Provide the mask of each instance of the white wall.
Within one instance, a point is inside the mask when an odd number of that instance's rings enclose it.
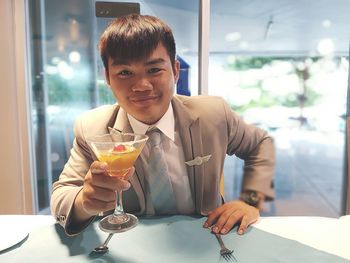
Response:
[[[346,131],[348,132],[347,137],[347,143],[346,147],[347,155],[347,178],[345,181],[346,185],[345,186],[347,190],[346,191],[345,200],[346,198],[345,209],[345,214],[350,215],[350,120],[349,116],[346,120]],[[349,70],[349,76],[350,74],[350,68]],[[349,86],[350,88],[350,84],[348,84]],[[349,82],[350,80],[350,79],[348,80]]]
[[[34,210],[31,186],[31,169],[29,140],[28,130],[29,124],[27,116],[28,112],[26,77],[26,68],[25,31],[25,19],[24,4],[25,0],[1,0],[0,4],[0,110],[0,214],[31,214]]]

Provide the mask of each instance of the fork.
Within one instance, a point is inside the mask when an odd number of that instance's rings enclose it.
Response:
[[[234,251],[227,248],[224,243],[222,239],[220,234],[214,233],[214,234],[217,239],[219,243],[221,248],[220,250],[220,254],[227,262],[230,261],[232,262],[234,260],[236,263],[237,261],[234,255],[233,254]]]

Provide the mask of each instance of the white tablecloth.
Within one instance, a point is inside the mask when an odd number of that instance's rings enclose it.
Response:
[[[304,216],[296,217],[265,217],[260,219],[254,226],[255,227],[273,234],[297,241],[301,243],[312,247],[350,260],[350,215],[349,215],[338,218],[318,217],[308,217]]]

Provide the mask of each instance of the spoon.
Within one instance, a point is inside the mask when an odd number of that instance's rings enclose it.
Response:
[[[99,253],[103,253],[107,252],[109,248],[108,247],[107,245],[110,240],[112,237],[114,233],[110,233],[103,244],[95,248],[94,248],[93,252]]]

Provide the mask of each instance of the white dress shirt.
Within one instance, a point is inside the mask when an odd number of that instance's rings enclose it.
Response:
[[[176,201],[177,211],[178,214],[194,214],[194,204],[190,188],[188,176],[185,163],[182,142],[178,132],[175,129],[175,120],[172,106],[170,102],[168,110],[158,122],[151,126],[150,126],[139,121],[127,113],[121,107],[118,113],[115,125],[114,127],[119,130],[123,130],[123,126],[128,118],[134,133],[144,134],[152,127],[157,127],[162,132],[161,137],[161,146],[164,152],[166,160],[168,166],[168,170],[174,193]],[[148,189],[146,186],[146,215],[155,215],[154,210]],[[143,163],[147,162],[149,154],[149,146],[147,143],[140,156]]]

